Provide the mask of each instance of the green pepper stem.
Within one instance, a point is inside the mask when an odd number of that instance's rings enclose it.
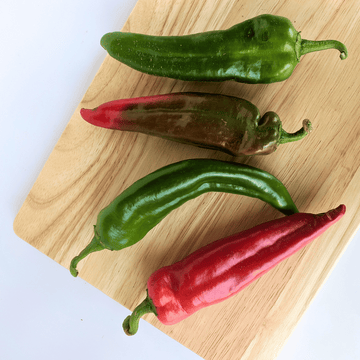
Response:
[[[78,263],[84,258],[88,255],[93,252],[99,251],[104,249],[104,247],[96,236],[94,236],[94,237],[90,243],[81,251],[79,255],[73,258],[70,265],[70,270],[71,274],[75,277],[78,275],[78,271],[76,268]]]
[[[335,40],[329,40],[315,41],[302,39],[301,42],[301,47],[300,52],[301,56],[311,52],[319,51],[329,49],[336,49],[340,51],[340,58],[343,60],[347,58],[348,54],[348,52],[346,46],[340,42]]]
[[[144,315],[148,313],[153,313],[157,316],[156,308],[155,307],[153,303],[148,294],[144,301],[137,306],[134,310],[132,314],[126,317],[122,325],[125,333],[130,336],[136,334],[138,330],[140,318]]]
[[[279,144],[284,144],[290,142],[297,141],[302,139],[312,130],[312,126],[310,121],[308,119],[304,119],[306,120],[303,120],[303,126],[301,129],[294,133],[287,133],[285,130],[281,129],[281,133],[279,141]]]

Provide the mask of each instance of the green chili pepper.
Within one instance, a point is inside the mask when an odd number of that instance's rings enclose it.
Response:
[[[262,170],[253,167],[232,162],[208,159],[192,159],[178,162],[161,168],[137,181],[124,191],[99,213],[95,227],[95,233],[94,237],[87,247],[71,261],[70,268],[72,276],[77,276],[77,266],[78,262],[93,252],[105,249],[112,250],[120,250],[135,244],[139,241],[156,225],[173,210],[187,201],[207,192],[225,192],[257,198],[269,204],[284,214],[288,215],[299,212],[297,208],[284,185],[274,176]]]
[[[345,45],[338,41],[334,40],[315,41],[303,40],[288,18],[266,14],[245,21],[226,30],[212,31],[190,35],[176,36],[155,36],[123,32],[114,32],[105,34],[101,40],[101,45],[115,59],[137,70],[148,74],[190,81],[217,81],[234,80],[245,83],[270,83],[282,81],[289,77],[300,60],[301,56],[311,52],[334,48],[341,52],[340,58],[345,59],[348,54]]]

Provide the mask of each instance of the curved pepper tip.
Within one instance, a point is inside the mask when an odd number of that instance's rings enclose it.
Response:
[[[77,267],[78,263],[88,255],[93,252],[99,251],[103,249],[105,249],[104,248],[99,239],[97,235],[95,233],[95,235],[91,242],[81,251],[79,255],[75,256],[71,261],[70,266],[70,272],[75,278],[78,274]]]
[[[123,322],[122,326],[124,331],[126,335],[131,336],[136,334],[138,330],[139,326],[140,318],[144,315],[148,313],[152,313],[156,315],[157,317],[157,312],[155,307],[152,301],[149,296],[147,290],[147,295],[145,299],[135,308],[131,315],[127,316]]]
[[[83,119],[84,120],[89,123],[92,124],[94,124],[93,117],[93,111],[92,109],[82,108],[80,110],[80,114]]]
[[[339,45],[338,49],[340,52],[340,59],[343,60],[347,58],[348,56],[348,52],[347,48],[344,44],[340,43],[342,45]]]
[[[304,119],[302,123],[302,128],[294,133],[288,133],[283,129],[281,129],[280,139],[279,140],[279,144],[284,144],[290,142],[297,141],[302,139],[308,134],[312,131],[312,125],[309,119]]]
[[[123,329],[126,335],[131,336],[135,334],[136,332],[135,333],[131,333],[130,330],[130,320],[131,316],[129,316],[131,315],[127,316],[123,322]]]
[[[88,114],[90,113],[90,109],[82,108],[80,110],[80,114],[83,119],[86,120],[87,120]]]
[[[74,260],[73,258],[73,261],[72,261],[69,269],[72,276],[77,277],[78,275],[78,270],[75,268],[77,267],[72,265],[72,264]]]
[[[100,115],[97,111],[96,112],[97,108],[91,109],[83,108],[80,110],[80,114],[83,119],[84,120],[90,124],[96,126],[108,129],[112,129],[112,122],[110,121],[100,113]]]
[[[302,124],[303,126],[303,128],[306,133],[310,133],[312,130],[312,124],[309,119],[304,119]]]
[[[321,213],[318,215],[325,216],[328,218],[329,223],[334,223],[341,219],[345,214],[346,212],[346,207],[343,203],[335,208],[332,209],[324,213]]]
[[[331,217],[332,215],[334,219],[336,219],[340,218],[345,214],[346,210],[346,207],[343,203],[336,208],[328,212],[328,216]]]
[[[342,43],[336,40],[318,40],[320,41],[312,40],[308,40],[302,39],[301,42],[300,54],[301,56],[315,51],[320,51],[328,49],[335,49],[339,51],[340,53],[340,59],[342,60],[346,59],[348,55],[348,51],[345,45]]]
[[[111,33],[107,33],[103,35],[100,40],[100,44],[106,51],[107,49],[107,44],[108,46],[110,36],[108,35]]]

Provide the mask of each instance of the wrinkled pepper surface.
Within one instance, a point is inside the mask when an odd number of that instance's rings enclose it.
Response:
[[[336,49],[340,51],[340,58],[345,59],[348,53],[344,44],[335,40],[312,41],[302,39],[299,32],[295,29],[290,20],[284,17],[267,14],[263,14],[233,26],[228,29],[178,36],[156,36],[126,32],[113,32],[105,34],[101,39],[101,44],[111,57],[141,72],[153,75],[189,81],[218,81],[233,80],[245,83],[272,83],[282,81],[289,77],[300,60],[301,56],[311,52],[329,49]]]
[[[112,250],[120,250],[135,244],[139,241],[156,225],[173,210],[177,208],[189,200],[208,192],[220,192],[237,194],[259,199],[267,203],[284,214],[288,215],[299,212],[285,186],[275,177],[267,172],[253,167],[232,162],[208,159],[190,159],[171,164],[161,168],[147,175],[134,183],[125,190],[98,214],[94,237],[91,241],[79,255],[72,259],[70,266],[70,271],[73,276],[77,276],[78,272],[76,268],[79,261],[93,252],[105,249]]]
[[[263,154],[269,154],[275,151],[280,143],[281,144],[302,139],[311,129],[311,124],[309,120],[304,120],[302,129],[290,135],[283,129],[279,116],[273,112],[267,112],[261,117],[258,108],[248,101],[237,97],[215,94],[184,92],[117,100],[112,101],[102,104],[94,109],[81,109],[80,113],[83,119],[92,124],[103,128],[138,132],[196,146],[223,151],[233,156]]]
[[[160,322],[167,325],[175,324],[203,308],[223,301],[233,296],[278,264],[308,244],[341,218],[345,214],[346,208],[344,204],[325,213],[316,215],[304,213],[299,213],[264,223],[229,237],[213,242],[199,249],[180,261],[155,271],[149,278],[147,282],[147,296],[143,302],[135,308],[134,312],[123,321],[123,328],[126,334],[134,335],[138,329],[140,317],[147,313],[154,313]]]

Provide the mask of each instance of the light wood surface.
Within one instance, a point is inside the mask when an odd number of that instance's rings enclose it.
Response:
[[[286,185],[300,211],[320,213],[343,203],[348,207],[344,218],[313,243],[281,264],[237,295],[223,303],[204,309],[175,326],[162,326],[152,314],[143,318],[205,359],[246,359],[267,360],[275,358],[358,228],[360,220],[359,163],[360,136],[359,115],[360,69],[358,65],[360,22],[360,1],[247,1],[139,0],[122,30],[157,35],[179,35],[226,28],[262,13],[269,13],[288,17],[306,40],[333,39],[346,43],[349,53],[349,58],[341,62],[338,51],[331,50],[305,55],[291,77],[285,82],[267,85],[248,85],[232,82],[218,83],[184,82],[141,74],[107,56],[79,106],[74,113],[15,219],[14,228],[17,235],[63,266],[68,267],[71,259],[91,240],[98,212],[134,181],[165,165],[188,158],[209,158],[239,161],[269,171]],[[288,133],[297,130],[305,117],[313,123],[313,132],[302,141],[283,145],[272,155],[232,158],[226,154],[175,143],[141,134],[105,130],[87,124],[78,114],[81,107],[91,108],[109,100],[177,91],[197,91],[219,93],[245,98],[258,106],[262,114],[269,110],[278,112]],[[208,193],[188,202],[171,213],[138,244],[118,252],[103,251],[92,254],[79,264],[79,276],[131,310],[144,298],[147,278],[159,267],[173,263],[207,243],[280,216],[278,212],[259,200],[228,194]]]

